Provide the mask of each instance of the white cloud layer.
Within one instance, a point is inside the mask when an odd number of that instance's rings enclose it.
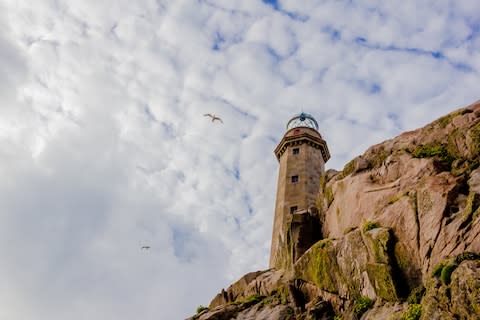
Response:
[[[480,1],[407,1],[393,3],[382,1],[240,1],[212,0],[190,1],[53,1],[1,0],[0,5],[0,205],[0,319],[181,319],[193,314],[197,305],[206,305],[218,290],[248,271],[267,268],[278,165],[272,152],[290,116],[302,110],[314,115],[333,155],[326,167],[338,169],[369,146],[425,124],[446,113],[478,99],[480,53]],[[212,123],[202,115],[207,112],[221,115],[225,124]],[[151,245],[150,251],[140,250],[142,245]]]

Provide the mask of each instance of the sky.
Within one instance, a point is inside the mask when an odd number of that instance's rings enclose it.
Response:
[[[333,156],[325,166],[337,169],[372,145],[424,125],[449,112],[480,99],[480,1],[463,0],[406,1],[188,0],[89,0],[77,1],[47,0],[0,0],[0,287],[0,319],[22,320],[97,319],[183,319],[195,313],[196,306],[208,304],[215,294],[247,272],[267,269],[271,236],[278,166],[273,150],[282,137],[289,118],[302,111],[313,114]],[[211,122],[204,113],[220,115],[225,123]]]

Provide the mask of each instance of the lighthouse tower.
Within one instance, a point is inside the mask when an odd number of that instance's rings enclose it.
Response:
[[[318,131],[318,123],[311,115],[303,112],[296,115],[289,120],[286,127],[286,131],[282,139],[274,151],[280,165],[279,170],[276,201],[270,257],[270,267],[284,268],[293,263],[314,243],[320,239],[319,224],[315,205],[320,185],[320,179],[325,170],[325,163],[331,157],[326,143]]]

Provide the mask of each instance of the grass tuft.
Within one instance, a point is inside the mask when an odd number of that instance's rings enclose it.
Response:
[[[451,281],[451,276],[452,272],[456,269],[458,265],[454,263],[452,263],[443,267],[440,276],[440,278],[444,285],[449,285]]]
[[[355,315],[360,318],[363,313],[364,313],[373,306],[374,302],[373,300],[365,296],[362,296],[355,301],[354,304],[353,310]]]
[[[368,221],[363,225],[363,231],[366,232],[370,230],[375,229],[380,227],[380,224],[376,222]]]
[[[419,320],[421,316],[422,309],[422,305],[420,304],[410,304],[408,308],[404,315],[403,315],[401,319],[404,320]]]

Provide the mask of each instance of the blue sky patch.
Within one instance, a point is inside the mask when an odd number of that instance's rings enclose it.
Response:
[[[240,171],[238,167],[235,167],[233,170],[233,174],[236,180],[240,180]]]
[[[282,60],[282,56],[277,53],[272,47],[268,46],[267,49],[267,51],[269,55],[275,63],[277,63]]]
[[[192,242],[191,235],[191,230],[184,230],[180,227],[172,226],[172,242],[174,254],[180,261],[187,262],[191,261],[195,256],[195,252],[189,248],[187,244]]]
[[[367,39],[363,37],[355,37],[354,42],[363,47],[374,50],[386,51],[399,52],[404,52],[421,56],[429,56],[435,59],[444,61],[448,63],[455,69],[462,72],[473,72],[474,70],[472,67],[465,63],[461,62],[457,62],[450,59],[444,55],[441,51],[435,50],[427,50],[419,48],[411,47],[398,47],[394,45],[383,46],[379,44],[369,43]]]
[[[444,55],[439,51],[434,51],[432,52],[431,53],[432,57],[436,58],[434,59],[439,59],[444,58]]]
[[[394,121],[398,120],[398,118],[399,118],[397,114],[390,112],[387,115],[388,119],[390,119]]]
[[[281,7],[278,0],[262,0],[263,3],[270,6],[275,10],[287,16],[293,20],[296,21],[305,22],[308,20],[308,16],[300,13],[287,11],[281,8]]]
[[[157,120],[153,113],[152,112],[148,104],[145,104],[144,107],[144,112],[148,120],[153,122],[157,122]]]
[[[362,37],[356,37],[355,40],[356,43],[359,44],[363,44],[367,43],[366,39]]]
[[[341,33],[340,31],[336,29],[331,27],[332,26],[328,26],[324,28],[321,30],[325,33],[327,33],[332,41],[337,41],[341,39]]]
[[[212,50],[216,51],[220,51],[221,50],[221,46],[224,42],[225,44],[225,38],[218,32],[215,33],[214,44],[212,46]]]
[[[378,84],[375,83],[371,85],[370,88],[369,92],[373,94],[375,94],[381,92],[381,86]]]
[[[280,8],[278,1],[279,0],[262,0],[262,2],[273,7],[275,10],[279,10]]]

